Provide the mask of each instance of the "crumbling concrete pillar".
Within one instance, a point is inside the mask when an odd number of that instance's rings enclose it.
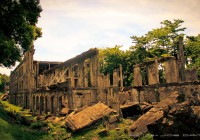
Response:
[[[135,65],[134,68],[134,86],[142,86],[142,81],[141,70],[139,66],[140,65]]]
[[[96,87],[98,82],[97,82],[98,68],[98,55],[95,55],[91,57],[90,60],[90,78],[92,87]]]
[[[176,58],[173,58],[169,60],[164,62],[165,72],[166,79],[166,83],[174,83],[179,81],[179,73],[177,63],[175,59]]]
[[[83,87],[84,83],[84,62],[81,62],[79,72],[79,81],[78,79],[79,83],[79,86],[82,87]]]
[[[74,77],[73,70],[73,66],[70,66],[69,69],[69,74],[71,87],[74,87]]]
[[[120,63],[120,87],[123,87],[123,74],[122,65]]]
[[[185,70],[185,81],[197,81],[198,80],[197,69],[192,69],[188,70]]]
[[[105,77],[105,86],[108,87],[110,86],[110,77],[108,73]]]
[[[119,70],[117,69],[116,68],[113,72],[113,86],[118,86],[119,82]]]
[[[99,75],[98,76],[98,84],[99,82],[98,86],[99,90],[101,90],[105,88],[105,87],[104,83],[105,85],[104,76],[105,75],[101,74]]]
[[[181,81],[185,81],[185,61],[183,47],[183,37],[180,36],[179,39],[179,51],[178,55],[179,65],[180,75],[180,79]]]
[[[132,102],[135,103],[139,103],[139,94],[137,90],[138,89],[134,89],[133,87],[132,91],[131,95],[132,93],[131,97],[132,95]]]
[[[88,87],[88,66],[86,61],[84,64],[84,87]]]
[[[159,83],[159,79],[158,66],[158,61],[156,58],[154,62],[155,63],[148,65],[148,79],[149,85],[158,84]]]

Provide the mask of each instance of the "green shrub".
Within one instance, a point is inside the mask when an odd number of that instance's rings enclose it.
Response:
[[[35,129],[39,129],[43,127],[47,126],[47,123],[41,122],[42,121],[38,121],[36,122],[31,124],[31,128]]]

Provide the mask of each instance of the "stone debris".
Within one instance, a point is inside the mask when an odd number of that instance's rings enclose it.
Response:
[[[129,135],[135,138],[137,138],[147,133],[148,132],[152,133],[155,136],[159,136],[165,134],[196,134],[199,132],[200,128],[199,126],[200,122],[200,106],[198,106],[199,102],[199,101],[193,99],[193,97],[190,99],[185,101],[183,95],[178,92],[173,92],[169,97],[164,100],[160,102],[143,115],[136,121],[130,126]]]
[[[62,109],[59,114],[61,115],[65,115],[69,114],[69,110],[70,112],[69,108],[62,108]]]
[[[66,124],[72,131],[76,131],[84,128],[87,127],[101,119],[104,119],[102,118],[107,117],[113,113],[114,114],[118,113],[117,112],[109,107],[102,103],[98,103],[92,106],[87,107],[84,109],[76,113],[77,112],[72,112],[65,120]]]
[[[1,100],[6,101],[8,98],[9,93],[8,92],[6,93],[3,95],[2,94]]]
[[[143,114],[150,110],[152,107],[153,109],[153,105],[149,103],[145,102],[141,103],[140,107]]]

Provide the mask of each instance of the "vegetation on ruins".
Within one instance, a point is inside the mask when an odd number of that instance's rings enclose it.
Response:
[[[0,93],[4,92],[4,86],[6,82],[9,82],[9,76],[8,76],[4,74],[1,74],[0,72]]]
[[[11,67],[9,66],[14,66],[16,61],[20,61],[22,56],[23,56],[23,53],[30,49],[33,44],[34,39],[35,40],[42,35],[41,30],[41,28],[37,27],[36,24],[40,15],[40,13],[42,9],[39,3],[39,0],[1,0],[0,5],[0,58],[0,66]]]
[[[121,119],[121,120],[118,125],[120,129],[115,129],[109,130],[107,135],[99,135],[99,131],[100,132],[105,129],[105,122],[103,121],[99,121],[101,122],[95,124],[91,127],[86,130],[77,132],[78,133],[73,133],[64,127],[59,124],[59,122],[51,122],[48,120],[37,120],[37,116],[31,116],[29,111],[25,110],[20,107],[10,104],[6,101],[1,101],[0,99],[0,139],[19,140],[25,140],[29,139],[34,140],[40,140],[38,139],[45,140],[64,139],[75,140],[86,139],[84,140],[95,139],[103,139],[107,140],[120,139],[132,140],[132,139],[128,134],[128,130],[127,132],[128,127],[132,124],[132,120],[125,119]],[[153,138],[151,134],[148,134],[143,137],[139,139],[145,140],[147,139],[152,140]],[[23,123],[27,121],[29,124]],[[22,121],[22,120],[26,120],[26,121]]]
[[[119,64],[122,64],[123,68],[124,80],[124,86],[131,86],[132,84],[131,82],[133,78],[133,74],[129,72],[133,71],[133,65],[142,63],[142,62],[150,60],[156,57],[161,58],[159,57],[173,56],[177,57],[178,47],[178,40],[180,36],[182,37],[186,36],[184,39],[184,46],[186,62],[188,68],[197,68],[199,77],[200,77],[200,35],[194,36],[187,36],[183,34],[186,28],[182,27],[183,20],[176,19],[172,21],[166,20],[161,22],[162,27],[153,29],[142,36],[132,36],[133,44],[127,51],[121,50],[121,46],[116,46],[112,48],[106,48],[100,50],[100,61],[101,71],[108,74],[112,75],[114,69],[119,68]]]
[[[196,35],[198,36],[187,36],[186,40],[185,41],[185,54],[187,58],[188,61],[187,62],[188,67],[193,68],[193,67],[197,68],[198,75],[200,76],[200,34]]]

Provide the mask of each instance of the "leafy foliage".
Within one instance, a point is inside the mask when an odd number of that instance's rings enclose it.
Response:
[[[192,68],[195,68],[193,67],[197,68],[198,74],[200,77],[200,34],[196,36],[187,36],[185,43],[185,54],[187,59],[191,61],[189,62],[187,61],[188,66]]]
[[[8,76],[4,74],[0,74],[0,92],[3,92],[4,90],[4,88],[5,82],[9,82],[9,76]]]
[[[141,59],[150,57],[151,58],[156,57],[154,56],[160,57],[165,54],[169,54],[173,55],[176,53],[177,53],[178,48],[177,45],[178,39],[180,35],[183,36],[183,34],[178,33],[181,32],[185,30],[187,28],[181,28],[181,25],[184,21],[177,19],[178,20],[174,20],[174,22],[167,20],[165,20],[160,24],[164,25],[159,28],[155,29],[153,29],[143,36],[139,37],[135,36],[132,36],[131,39],[133,39],[133,43],[135,43],[135,45],[129,49],[136,50],[140,51],[138,52],[144,53],[145,52],[144,57],[139,58],[141,62]],[[144,51],[145,48],[146,52]]]
[[[112,73],[114,69],[119,68],[119,64],[123,64],[126,56],[125,57],[125,52],[121,50],[120,51],[121,46],[116,46],[112,48],[100,49],[99,62],[100,60],[100,68],[101,72],[103,72],[105,74],[110,74]]]
[[[39,17],[42,10],[41,6],[39,4],[39,0],[1,0],[0,5],[0,58],[0,66],[3,66],[7,67],[15,65],[15,61],[20,61],[23,54],[23,52],[25,52],[30,49],[34,40],[35,40],[42,35],[40,27],[39,29],[36,25],[38,18]]]

